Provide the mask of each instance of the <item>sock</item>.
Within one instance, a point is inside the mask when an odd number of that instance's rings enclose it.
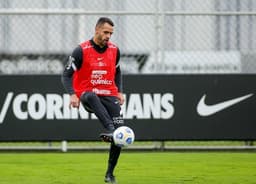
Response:
[[[114,143],[111,143],[110,149],[109,151],[109,155],[108,166],[107,170],[106,175],[113,175],[114,170],[119,158],[121,151],[121,147],[116,146]]]

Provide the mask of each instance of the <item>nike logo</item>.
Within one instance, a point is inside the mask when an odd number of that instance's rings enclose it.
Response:
[[[98,60],[99,61],[100,61],[104,59],[105,58],[101,57],[96,59]]]
[[[254,94],[250,94],[240,97],[229,100],[215,104],[211,105],[207,105],[205,102],[206,95],[203,95],[203,96],[200,100],[197,106],[197,111],[200,116],[209,116],[214,114],[225,109],[242,101],[252,96]]]

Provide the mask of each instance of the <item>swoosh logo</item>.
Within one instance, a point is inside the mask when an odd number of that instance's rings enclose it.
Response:
[[[229,100],[215,104],[211,105],[207,105],[205,102],[206,95],[203,95],[199,102],[197,106],[197,111],[200,116],[209,116],[214,114],[225,109],[242,101],[252,96],[254,94],[249,94],[244,96],[243,96]]]

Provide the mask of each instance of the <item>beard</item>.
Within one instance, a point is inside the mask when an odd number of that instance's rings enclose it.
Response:
[[[109,39],[103,39],[102,42],[103,45],[106,45],[108,43]]]
[[[100,35],[99,34],[96,38],[96,44],[97,44],[101,47],[102,47],[106,46],[109,40],[109,38],[105,38],[105,39]]]

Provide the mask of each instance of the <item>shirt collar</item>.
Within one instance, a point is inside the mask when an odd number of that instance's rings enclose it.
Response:
[[[108,47],[107,43],[103,48],[102,46],[102,48],[93,41],[93,37],[90,41],[90,42],[96,51],[100,52],[100,53],[105,51]]]

